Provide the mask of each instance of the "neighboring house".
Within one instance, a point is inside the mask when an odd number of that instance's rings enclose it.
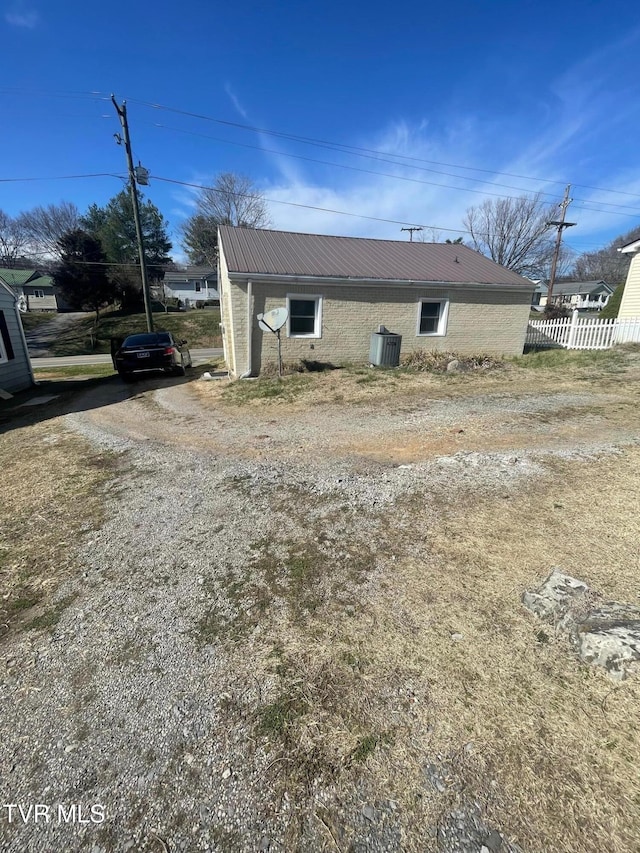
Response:
[[[194,267],[188,267],[182,270],[172,270],[166,271],[162,282],[166,294],[178,299],[184,304],[192,304],[213,300],[219,300],[217,285],[217,271],[210,268]]]
[[[547,301],[548,285],[542,280],[531,280],[535,286],[535,288],[533,292],[531,306],[536,309],[540,310],[545,306]]]
[[[552,298],[555,303],[570,305],[573,309],[594,309],[599,310],[605,307],[614,289],[603,280],[597,281],[555,281]]]
[[[632,255],[620,306],[618,313],[618,319],[636,318],[640,317],[640,240],[636,240],[618,249],[621,253]]]
[[[9,286],[0,280],[0,389],[12,393],[25,389],[34,384],[34,379],[19,311],[17,303],[19,298]]]
[[[455,351],[461,353],[522,354],[534,283],[462,245],[393,241],[305,234],[223,226],[219,228],[219,275],[224,353],[231,377],[259,374],[262,364],[275,361],[277,348],[275,335],[259,330],[256,314],[286,305],[290,316],[281,334],[283,361],[304,359],[338,363],[368,363],[371,335],[382,325],[402,336],[402,353],[420,349]]]
[[[57,296],[54,289],[54,283],[52,277],[34,269],[8,269],[0,268],[0,280],[10,287],[20,300],[21,310],[32,311],[45,311],[58,312]]]

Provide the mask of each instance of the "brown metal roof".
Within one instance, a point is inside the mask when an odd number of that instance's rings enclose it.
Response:
[[[493,284],[534,285],[530,281],[496,263],[473,250],[461,245],[438,243],[427,243],[330,236],[224,226],[220,226],[220,236],[229,273],[238,273],[324,277],[352,279]]]

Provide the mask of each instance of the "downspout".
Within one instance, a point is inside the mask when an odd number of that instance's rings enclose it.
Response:
[[[16,297],[14,304],[14,309],[24,351],[26,356],[29,373],[33,386],[38,384],[35,378],[31,361],[28,349],[28,345],[26,339],[18,305],[19,300]]]
[[[252,300],[252,281],[248,279],[247,286],[247,345],[248,349],[247,354],[247,371],[241,375],[238,379],[246,379],[251,377],[252,371],[252,335],[253,331]]]

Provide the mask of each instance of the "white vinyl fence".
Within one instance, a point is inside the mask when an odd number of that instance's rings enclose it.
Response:
[[[527,346],[550,347],[560,347],[570,349],[607,349],[616,344],[632,342],[640,342],[640,318],[601,320],[603,319],[582,317],[575,310],[571,318],[552,320],[533,320],[529,321],[525,342]]]

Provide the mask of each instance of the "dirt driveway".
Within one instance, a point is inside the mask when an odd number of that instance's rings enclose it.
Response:
[[[612,684],[604,674],[584,665],[520,605],[520,594],[558,565],[612,598],[638,604],[640,417],[637,355],[600,365],[534,373],[517,368],[488,374],[435,377],[356,371],[287,378],[286,393],[268,383],[181,382],[99,383],[66,412],[7,425],[3,437],[19,521],[6,521],[7,547],[0,570],[6,612],[0,642],[4,673],[0,705],[0,796],[17,807],[0,815],[0,846],[6,851],[452,851],[633,851],[640,836],[638,684]],[[22,598],[11,599],[10,584],[20,582]],[[28,805],[44,806],[37,822]]]

